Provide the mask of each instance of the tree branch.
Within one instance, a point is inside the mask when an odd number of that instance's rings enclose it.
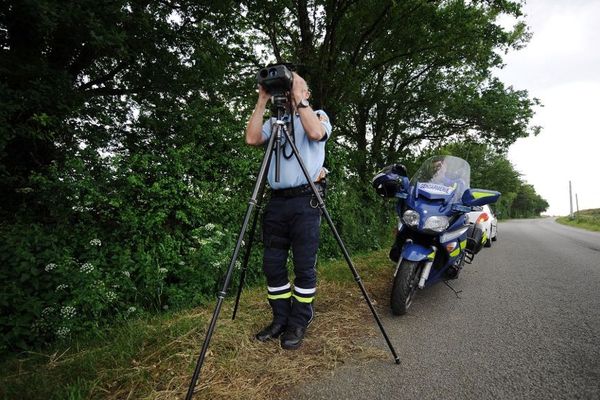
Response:
[[[351,57],[351,64],[355,64],[359,53],[363,45],[368,42],[369,37],[376,29],[378,27],[389,11],[391,7],[391,3],[388,4],[382,11],[373,21],[371,25],[363,32],[358,40],[355,48]]]
[[[300,39],[301,48],[300,53],[301,57],[307,57],[312,49],[313,33],[311,29],[310,19],[308,13],[308,6],[306,0],[297,0],[296,4],[298,13],[298,23],[300,30]]]
[[[97,88],[89,89],[82,92],[89,97],[104,96],[117,96],[129,94],[137,94],[149,91],[141,88],[130,89],[122,88],[103,87],[99,87],[101,88]]]
[[[128,64],[127,62],[123,61],[119,63],[118,62],[117,66],[110,71],[106,74],[100,77],[90,81],[76,88],[76,90],[83,91],[81,90],[86,90],[90,88],[95,85],[103,84],[112,79],[116,74],[124,69]]]

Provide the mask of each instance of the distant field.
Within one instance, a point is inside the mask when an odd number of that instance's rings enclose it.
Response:
[[[593,231],[600,231],[600,209],[592,209],[588,210],[583,210],[575,213],[574,219],[570,219],[568,216],[564,217],[559,217],[556,221],[560,223],[577,227]]]

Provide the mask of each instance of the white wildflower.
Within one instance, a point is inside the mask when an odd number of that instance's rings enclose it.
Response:
[[[137,310],[136,307],[132,306],[130,306],[127,310],[127,312],[128,314],[133,313]]]
[[[55,269],[56,268],[56,264],[52,263],[50,263],[46,265],[44,269],[45,269],[46,272],[49,272]]]
[[[97,289],[101,290],[105,289],[106,285],[104,281],[99,280],[95,280],[92,284],[93,287]]]
[[[129,278],[130,278],[130,272],[128,271],[122,271],[122,274]]]
[[[211,267],[218,268],[220,267],[220,262],[218,261],[214,261],[211,265],[213,266]]]
[[[100,239],[94,238],[96,239],[93,239],[88,243],[92,246],[101,246],[102,243]]]
[[[55,311],[56,310],[52,307],[47,307],[43,309],[41,315],[42,313],[42,317],[47,317]]]
[[[74,307],[70,306],[63,306],[61,309],[60,313],[62,318],[65,319],[72,319],[76,314],[76,310]]]
[[[80,268],[80,272],[87,274],[91,273],[94,269],[94,266],[90,263],[84,263]]]
[[[208,239],[202,239],[199,241],[200,245],[205,246],[210,243],[210,240]]]
[[[66,327],[61,327],[57,329],[56,334],[59,338],[65,338],[69,335],[70,331],[70,328]]]
[[[184,266],[185,264],[185,262],[184,261],[180,261],[177,263],[181,266]]]
[[[70,286],[66,284],[61,284],[56,287],[56,291],[59,291],[67,289]]]
[[[106,297],[109,302],[112,302],[116,300],[117,298],[117,294],[113,291],[109,291],[106,293]]]
[[[160,274],[166,274],[168,271],[168,269],[164,268],[159,268],[158,271]]]
[[[215,227],[215,225],[211,223],[209,223],[205,225],[204,228],[207,231],[212,231]]]

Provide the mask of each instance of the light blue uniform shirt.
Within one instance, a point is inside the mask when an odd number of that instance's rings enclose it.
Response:
[[[322,125],[325,129],[325,137],[319,141],[310,140],[306,134],[299,116],[295,114],[294,121],[295,143],[299,151],[301,157],[313,181],[317,179],[324,162],[325,156],[325,143],[331,135],[332,127],[328,117],[325,112],[321,110],[316,111]],[[280,181],[275,183],[275,154],[272,155],[268,173],[268,182],[271,188],[276,190],[290,188],[300,186],[308,183],[303,173],[299,163],[295,156],[287,159],[283,156],[284,151],[286,155],[293,154],[290,144],[285,144],[287,140],[282,131],[282,153],[280,156]],[[262,130],[263,140],[268,141],[271,135],[271,123],[276,121],[274,117],[264,123]],[[289,121],[289,116],[285,116],[283,121]],[[287,123],[289,133],[291,134],[291,127]]]

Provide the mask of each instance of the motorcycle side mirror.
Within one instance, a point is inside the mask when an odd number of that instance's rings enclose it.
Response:
[[[402,177],[404,177],[408,176],[408,173],[406,167],[402,164],[394,164],[392,167],[392,171],[398,175]]]
[[[407,176],[403,176],[401,177],[401,181],[402,189],[407,192],[408,192],[410,186],[410,182]]]
[[[467,206],[473,207],[476,206],[481,206],[486,204],[490,204],[495,202],[500,198],[501,193],[496,191],[481,189],[466,189],[462,196],[462,202]]]
[[[403,177],[400,177],[398,190],[395,194],[395,197],[401,199],[407,199],[408,197],[408,191],[410,186],[410,182],[406,176],[401,176]]]

